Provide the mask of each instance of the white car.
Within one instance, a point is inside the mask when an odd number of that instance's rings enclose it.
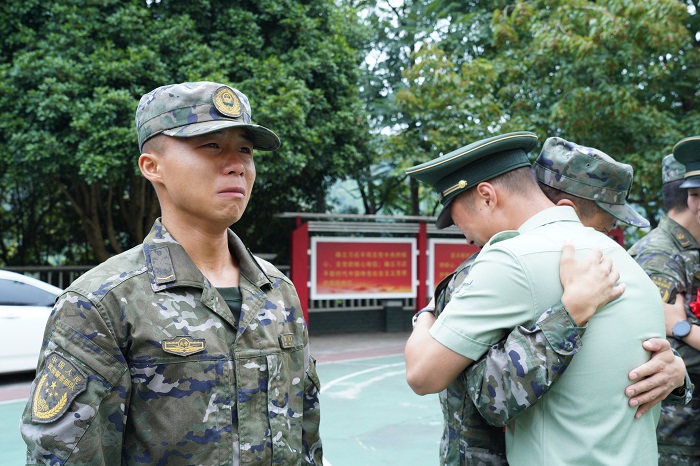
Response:
[[[57,296],[63,291],[59,288],[28,276],[0,269],[0,326],[3,342],[0,346],[0,373],[31,371],[36,370],[46,324]]]

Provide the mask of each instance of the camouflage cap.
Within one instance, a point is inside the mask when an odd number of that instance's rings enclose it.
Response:
[[[136,125],[138,136],[139,150],[142,151],[144,142],[160,133],[175,137],[189,137],[201,135],[232,127],[241,127],[247,129],[252,139],[254,149],[265,150],[277,150],[280,146],[280,140],[274,132],[262,126],[251,124],[251,109],[247,97],[241,92],[226,85],[212,82],[188,82],[163,86],[143,95],[136,110]]]
[[[673,154],[669,154],[662,159],[662,184],[664,184],[681,179],[683,179],[685,172],[685,166],[681,163],[676,160]]]
[[[696,188],[700,187],[700,136],[695,136],[682,139],[674,146],[673,151],[674,156],[677,161],[683,164],[685,168],[685,172],[684,176],[685,180],[680,186],[680,188]]]
[[[581,146],[557,137],[551,137],[545,141],[541,152],[533,166],[539,182],[580,198],[592,200],[601,208],[622,222],[637,227],[649,227],[649,222],[625,202],[633,180],[633,169],[630,165],[617,162],[608,155],[597,149]]]
[[[449,206],[453,199],[462,192],[482,182],[521,167],[530,166],[529,159],[527,153],[537,145],[537,136],[530,132],[513,132],[485,139],[473,143],[430,161],[407,169],[406,173],[412,177],[429,184],[435,188],[443,208],[436,222],[437,229],[446,228],[453,224]]]

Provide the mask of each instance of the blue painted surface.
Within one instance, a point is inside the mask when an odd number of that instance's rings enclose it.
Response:
[[[321,436],[324,447],[324,462],[331,466],[420,465],[439,465],[439,441],[442,431],[442,416],[437,395],[419,396],[414,394],[406,383],[403,355],[389,357],[320,364],[318,370],[322,385],[321,400]]]
[[[439,441],[442,430],[442,419],[437,395],[418,396],[413,393],[405,381],[405,367],[402,355],[337,362],[319,363],[318,370],[322,385],[321,400],[321,431],[326,466],[438,465]],[[19,421],[26,401],[0,403],[0,466],[24,465],[25,447],[19,433]]]
[[[25,445],[19,433],[19,421],[26,402],[22,401],[18,402],[10,402],[0,404],[0,465],[25,465]]]

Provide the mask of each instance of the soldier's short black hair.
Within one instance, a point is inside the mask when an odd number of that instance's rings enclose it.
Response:
[[[663,205],[667,212],[675,209],[676,211],[681,212],[685,211],[688,208],[687,203],[688,196],[687,189],[681,189],[679,186],[686,180],[682,178],[663,184],[662,187],[662,193]]]
[[[522,196],[527,196],[531,195],[533,189],[536,190],[539,183],[537,181],[531,167],[520,167],[485,181],[495,186],[499,186],[505,190],[515,195]],[[469,208],[472,203],[477,191],[476,189],[469,189],[459,194],[459,201]]]
[[[606,212],[593,201],[576,196],[565,192],[556,188],[554,188],[539,181],[539,186],[544,193],[552,202],[556,204],[563,199],[568,199],[576,205],[578,215],[580,219],[587,219],[593,217],[597,212],[601,211]]]

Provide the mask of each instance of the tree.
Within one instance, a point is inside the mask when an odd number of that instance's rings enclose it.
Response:
[[[619,161],[630,163],[635,169],[635,182],[630,199],[654,221],[659,209],[660,161],[682,137],[700,133],[696,101],[700,80],[696,2],[683,3],[676,0],[656,0],[645,2],[567,0],[559,1],[471,2],[460,13],[450,1],[442,2],[443,27],[419,43],[413,54],[413,65],[404,70],[405,86],[396,93],[397,109],[400,114],[409,115],[421,124],[392,133],[390,144],[397,148],[415,147],[418,139],[432,153],[422,161],[495,133],[519,130],[533,130],[542,138],[556,136],[601,149]]]
[[[695,103],[700,76],[697,66],[699,49],[697,21],[684,3],[673,0],[659,0],[647,2],[557,2],[546,13],[538,10],[542,5],[517,2],[512,12],[497,12],[493,18],[494,42],[498,46],[520,50],[522,54],[506,57],[503,80],[523,85],[503,87],[499,96],[502,100],[514,102],[507,110],[516,126],[532,122],[546,135],[562,135],[582,144],[600,148],[617,160],[631,164],[635,169],[635,181],[629,200],[639,206],[654,225],[659,212],[661,160],[681,138],[700,132],[700,123]],[[516,60],[523,64],[521,68],[513,66]]]
[[[364,22],[371,32],[366,50],[367,58],[363,64],[363,73],[360,77],[360,91],[366,108],[367,124],[374,137],[367,140],[362,152],[366,155],[366,164],[362,169],[351,176],[355,183],[366,214],[376,214],[382,209],[388,213],[405,203],[400,186],[405,176],[397,171],[398,161],[402,154],[394,153],[386,144],[386,132],[388,128],[411,126],[412,122],[406,120],[398,113],[395,103],[395,92],[401,87],[403,80],[400,72],[410,64],[412,49],[422,26],[426,32],[432,19],[427,15],[413,14],[423,10],[426,2],[409,0],[403,1],[387,1],[375,2],[360,0],[354,5],[364,12]]]
[[[208,80],[230,83],[250,96],[255,122],[274,129],[284,142],[280,152],[256,154],[258,179],[248,213],[235,228],[255,250],[286,250],[287,233],[273,214],[283,210],[326,209],[326,190],[333,180],[355,170],[361,157],[356,150],[365,132],[356,87],[362,32],[352,20],[354,12],[329,0],[273,0],[229,2],[223,0],[163,1],[148,6],[144,0],[89,2],[82,0],[10,0],[0,9],[0,31],[6,39],[1,47],[0,82],[0,164],[14,167],[8,175],[15,180],[29,179],[55,187],[78,216],[81,232],[91,247],[93,260],[101,261],[141,241],[159,211],[154,192],[137,171],[136,162],[138,156],[133,115],[139,97],[157,86],[174,82]]]
[[[394,187],[390,192],[376,190],[374,205],[381,205],[386,213],[400,211],[411,215],[433,214],[438,205],[434,197],[426,204],[425,188],[411,178],[407,179],[403,171],[412,165],[423,162],[442,152],[456,148],[464,138],[464,131],[453,132],[454,126],[477,125],[476,134],[482,131],[478,121],[469,122],[463,111],[452,107],[460,101],[451,101],[452,95],[445,92],[446,88],[456,87],[459,83],[449,81],[455,79],[461,62],[475,57],[474,53],[464,57],[452,57],[452,52],[456,47],[461,52],[470,48],[481,52],[488,40],[489,21],[494,7],[507,2],[465,2],[414,0],[390,0],[381,2],[359,2],[366,12],[365,22],[371,25],[373,34],[361,86],[362,93],[368,109],[369,124],[375,136],[368,152],[373,154],[372,166],[391,167],[393,170],[383,170],[381,179],[355,176],[360,193],[370,193],[380,183]],[[426,92],[425,99],[416,99],[412,89],[416,86]],[[428,50],[436,53],[435,62],[431,60]],[[428,213],[420,204],[429,205]],[[438,42],[443,49],[436,48]]]

